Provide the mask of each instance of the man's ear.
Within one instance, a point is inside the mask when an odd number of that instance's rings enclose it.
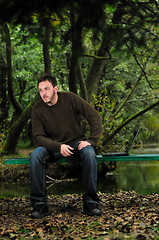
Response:
[[[57,94],[58,91],[58,86],[55,86],[54,89]]]

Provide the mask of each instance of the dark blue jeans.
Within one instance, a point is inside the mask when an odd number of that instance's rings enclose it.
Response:
[[[50,155],[51,153],[51,158],[53,162],[57,160],[58,159],[64,157],[59,153],[49,152],[43,147],[37,147],[32,153],[30,157],[30,168],[31,188],[31,192],[30,197],[31,203],[32,205],[37,204],[43,204],[47,203],[46,184],[46,176],[45,167],[48,162],[50,162]],[[81,159],[82,163],[83,184],[84,190],[83,201],[92,202],[92,201],[98,203],[99,199],[96,192],[97,192],[97,166],[96,155],[95,151],[93,147],[89,145],[80,150],[78,150],[78,148],[79,142],[75,143],[70,146],[74,148],[74,155],[79,157]]]

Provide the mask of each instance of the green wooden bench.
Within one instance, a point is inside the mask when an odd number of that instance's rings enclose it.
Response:
[[[159,154],[131,154],[128,156],[107,156],[97,155],[97,162],[103,162],[120,161],[146,161],[159,160]],[[4,160],[4,164],[29,164],[29,158],[9,158]],[[71,160],[70,158],[63,158],[57,161],[60,163],[64,163],[67,162]]]

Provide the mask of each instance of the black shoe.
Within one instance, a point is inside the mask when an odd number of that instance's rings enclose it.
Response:
[[[37,204],[33,206],[33,212],[31,213],[31,217],[34,218],[40,218],[45,216],[49,214],[49,209],[47,205],[45,204],[46,205],[39,204]]]
[[[91,216],[97,215],[101,215],[101,212],[99,208],[99,204],[97,203],[84,203],[83,208],[83,213],[88,215]]]

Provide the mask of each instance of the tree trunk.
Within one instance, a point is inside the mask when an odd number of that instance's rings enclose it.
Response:
[[[78,77],[77,72],[79,56],[81,56],[81,43],[82,27],[79,23],[79,25],[76,25],[76,23],[75,16],[73,11],[72,9],[70,13],[70,17],[72,32],[71,30],[72,47],[72,51],[70,68],[69,75],[69,90],[72,92],[77,93],[77,83]]]
[[[44,62],[44,72],[50,74],[51,74],[51,66],[50,51],[50,44],[51,30],[51,26],[49,20],[48,20],[45,25],[45,32],[44,41],[42,42],[43,46],[43,50]]]
[[[4,123],[8,116],[9,106],[8,106],[9,104],[8,103],[6,94],[7,90],[7,81],[6,77],[7,71],[5,64],[5,63],[1,57],[0,62],[0,97],[1,101],[0,108],[0,124],[1,122],[0,128],[4,129],[3,123]]]
[[[37,95],[35,99],[29,104],[28,105],[17,120],[11,125],[9,132],[7,136],[7,138],[4,144],[2,149],[2,153],[7,154],[14,154],[16,152],[16,148],[18,141],[20,135],[25,125],[30,118],[31,114],[31,110],[33,105],[35,102],[39,97],[39,95]]]
[[[110,57],[108,57],[108,50],[109,50],[111,45],[111,41],[108,36],[103,35],[103,39],[101,45],[99,49],[96,57],[93,62],[89,72],[86,80],[86,84],[88,96],[88,100],[90,101],[93,93],[97,94],[99,84],[99,80],[100,80],[103,69],[107,62]]]
[[[87,92],[86,83],[83,77],[81,67],[79,60],[77,62],[77,75],[80,86],[80,96],[87,101],[88,101],[88,96]]]
[[[16,112],[16,115],[20,115],[21,114],[23,110],[21,105],[20,104],[17,100],[14,94],[13,88],[12,77],[12,68],[11,47],[11,40],[8,25],[7,27],[7,23],[4,27],[5,34],[6,38],[6,50],[7,66],[8,82],[8,94],[10,98],[12,104]]]

